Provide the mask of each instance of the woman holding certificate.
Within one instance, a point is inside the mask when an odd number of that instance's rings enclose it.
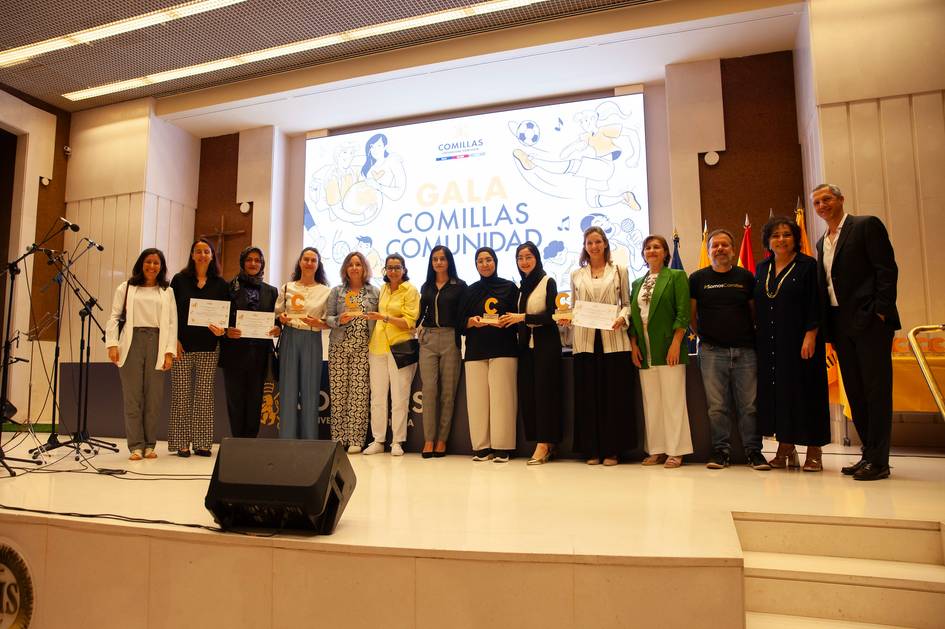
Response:
[[[391,456],[403,456],[402,444],[406,439],[408,404],[411,385],[417,368],[419,349],[413,331],[419,312],[419,292],[410,282],[404,258],[398,254],[391,254],[386,258],[384,270],[384,285],[381,289],[376,312],[368,312],[364,315],[370,320],[376,322],[369,345],[370,388],[371,396],[371,428],[373,440],[363,452],[366,456],[384,452],[388,421],[388,392],[391,398],[390,414],[392,431]]]
[[[157,458],[155,448],[164,392],[164,371],[170,370],[177,347],[177,316],[173,290],[168,289],[166,260],[161,250],[150,248],[142,251],[133,267],[131,277],[116,289],[111,314],[106,326],[106,343],[109,359],[119,368],[127,443],[132,461]]]
[[[634,447],[636,440],[635,420],[633,416],[631,347],[627,329],[630,305],[627,268],[612,262],[608,238],[600,227],[592,226],[584,231],[584,244],[579,260],[580,268],[571,273],[574,337],[573,341],[575,392],[575,449],[583,451],[590,466],[603,462],[606,466],[617,465],[619,453]]]
[[[325,271],[318,250],[312,247],[304,247],[297,261],[291,281],[284,285],[278,296],[275,309],[283,328],[279,347],[280,437],[292,439],[317,439],[322,367],[322,330],[329,328],[324,320],[329,292]]]
[[[227,405],[232,437],[255,438],[259,430],[264,384],[273,350],[272,337],[280,330],[274,324],[275,320],[274,309],[278,292],[276,288],[264,282],[265,259],[260,248],[250,246],[240,253],[240,272],[228,285],[231,306],[229,326],[226,331],[226,337],[221,340],[220,365],[223,369]]]
[[[688,277],[684,271],[666,268],[671,258],[667,242],[662,236],[650,235],[643,242],[642,255],[649,268],[648,273],[634,281],[631,293],[631,338],[633,362],[640,372],[645,421],[646,449],[649,455],[643,460],[643,465],[662,465],[666,468],[679,468],[682,464],[682,457],[693,452],[686,401],[685,381],[688,352],[680,348],[690,319],[690,298]]]
[[[475,259],[480,280],[469,286],[461,302],[459,319],[466,335],[465,357],[466,390],[470,437],[475,454],[473,461],[508,462],[515,448],[517,401],[516,380],[518,348],[516,328],[502,323],[501,315],[516,311],[519,290],[514,283],[497,276],[497,257],[494,250],[488,247],[477,249]]]
[[[537,442],[535,450],[527,465],[546,464],[553,456],[555,446],[561,439],[562,402],[561,398],[562,384],[561,343],[559,330],[553,318],[556,306],[557,288],[555,281],[544,272],[540,254],[535,244],[529,241],[519,246],[516,251],[516,260],[521,279],[517,313],[507,313],[499,319],[504,325],[517,324],[519,349],[517,391],[527,440]]]
[[[189,457],[191,445],[198,456],[210,456],[213,436],[214,416],[214,385],[219,353],[219,337],[223,335],[229,319],[229,293],[226,281],[221,276],[214,249],[209,240],[201,238],[193,241],[187,266],[172,279],[171,284],[177,304],[178,328],[178,352],[172,368],[172,394],[170,423],[168,433],[168,448],[182,457]]]
[[[352,454],[361,452],[366,437],[370,406],[370,379],[368,363],[368,345],[376,322],[365,317],[365,313],[377,311],[379,295],[378,289],[369,283],[371,278],[371,269],[367,260],[361,252],[355,251],[347,255],[341,265],[341,285],[332,288],[328,298],[326,322],[331,328],[329,350],[329,380],[331,395],[331,437],[342,444]]]

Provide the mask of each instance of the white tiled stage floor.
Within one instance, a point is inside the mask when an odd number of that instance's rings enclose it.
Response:
[[[388,455],[351,455],[358,485],[333,536],[303,538],[313,543],[443,551],[607,556],[715,558],[740,556],[740,548],[731,517],[733,511],[945,521],[945,457],[917,452],[892,458],[893,474],[890,480],[862,483],[840,475],[838,468],[856,459],[855,449],[829,446],[824,457],[824,473],[775,470],[761,473],[741,465],[713,472],[696,463],[674,470],[630,464],[609,468],[568,460],[529,468],[521,458],[507,464],[473,463],[466,455],[424,460],[416,453],[397,458]],[[62,448],[49,455],[50,463],[35,472],[20,471],[15,479],[0,471],[0,504],[59,512],[106,513],[185,523],[214,524],[203,503],[214,459],[170,456],[161,442],[157,460],[130,462],[124,449],[119,454],[103,453],[77,464]],[[35,444],[28,436],[3,434],[4,448],[16,444],[8,456],[20,455]],[[129,473],[118,478],[96,474],[92,468],[125,468]],[[172,479],[171,475],[193,475],[194,480]],[[53,470],[72,470],[84,473],[48,473]],[[765,442],[769,457],[775,443]],[[166,475],[150,477],[131,473]]]
[[[32,629],[188,628],[267,629],[322,627],[405,629],[477,629],[485,625],[549,629],[652,626],[664,629],[744,629],[746,616],[743,559],[732,511],[945,521],[945,457],[895,457],[892,480],[861,484],[839,474],[838,469],[855,454],[827,454],[825,473],[757,472],[742,466],[713,472],[696,463],[674,471],[631,464],[608,468],[568,460],[530,468],[520,459],[507,464],[473,463],[466,455],[424,460],[418,454],[351,456],[358,484],[333,536],[250,537],[161,525],[66,518],[0,510],[0,539],[13,543],[32,571],[36,606]],[[214,459],[169,457],[161,443],[158,460],[129,463],[126,453],[97,455],[83,465],[162,475],[109,477],[85,469],[68,455],[45,468],[11,478],[0,475],[0,504],[60,512],[121,514],[129,517],[213,525],[203,503]],[[4,435],[4,446],[12,436],[14,457],[33,445],[23,436]]]

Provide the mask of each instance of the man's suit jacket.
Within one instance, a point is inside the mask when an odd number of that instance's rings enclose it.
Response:
[[[869,328],[874,318],[881,313],[885,318],[885,324],[894,330],[900,329],[901,325],[896,303],[898,268],[895,261],[893,249],[886,228],[876,216],[847,216],[835,245],[831,276],[839,308],[834,318],[824,317],[827,341],[834,339],[839,327],[847,334],[855,335],[863,332]],[[819,286],[823,302],[828,309],[831,305],[827,289],[827,281],[823,259],[823,248],[825,235],[817,242]]]

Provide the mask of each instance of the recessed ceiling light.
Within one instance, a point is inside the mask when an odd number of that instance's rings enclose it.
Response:
[[[0,52],[0,67],[12,66],[43,54],[81,44],[87,44],[105,38],[213,10],[247,1],[245,0],[195,0],[163,9],[54,38]]]
[[[326,47],[349,41],[462,19],[541,3],[547,0],[493,0],[462,8],[442,11],[369,26],[247,53],[205,63],[67,93],[61,96],[73,101],[82,100],[112,93],[124,91],[235,66],[279,57]]]

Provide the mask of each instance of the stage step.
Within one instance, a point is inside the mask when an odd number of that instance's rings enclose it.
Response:
[[[752,551],[857,558],[945,565],[943,554],[943,536],[940,523],[924,521],[795,515],[735,512],[733,517],[743,550]]]
[[[941,629],[945,616],[945,566],[926,563],[752,551],[744,551],[745,611],[793,615],[855,622],[905,626],[923,629]]]
[[[746,629],[909,629],[903,626],[872,624],[874,623],[862,623],[830,619],[752,612],[746,612]]]

